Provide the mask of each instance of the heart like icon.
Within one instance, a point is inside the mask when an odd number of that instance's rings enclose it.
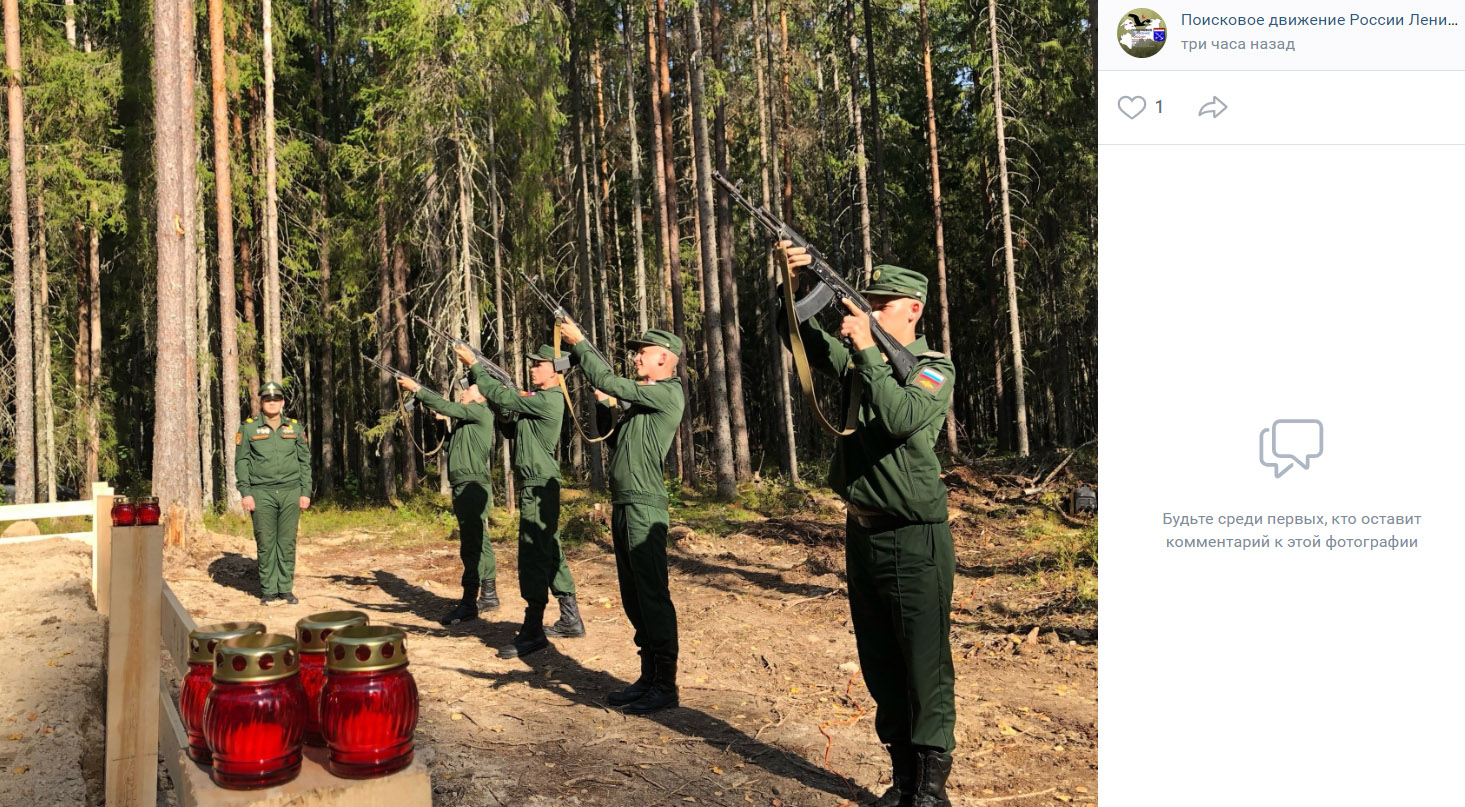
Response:
[[[1118,106],[1121,112],[1131,119],[1135,119],[1145,111],[1147,104],[1145,98],[1140,96],[1123,96],[1118,99]]]

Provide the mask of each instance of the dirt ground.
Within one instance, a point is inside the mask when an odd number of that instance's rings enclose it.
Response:
[[[589,633],[520,660],[500,661],[493,650],[511,639],[522,613],[512,543],[496,543],[503,610],[446,630],[435,622],[456,598],[460,570],[455,542],[446,530],[406,546],[356,530],[316,538],[300,546],[296,586],[299,606],[258,606],[252,540],[215,533],[167,555],[165,575],[198,623],[253,618],[286,632],[301,615],[343,608],[364,609],[375,623],[404,627],[422,700],[417,745],[430,763],[437,805],[591,805],[742,804],[832,807],[871,800],[888,785],[888,759],[873,732],[874,705],[860,677],[845,595],[839,523],[826,503],[805,514],[712,527],[673,522],[672,583],[681,634],[681,708],[647,717],[626,716],[604,706],[605,693],[623,686],[639,672],[628,622],[621,611],[607,529],[569,552]],[[1071,588],[1043,582],[1039,548],[1023,508],[999,506],[979,479],[950,478],[958,565],[953,614],[958,724],[952,795],[954,804],[1097,804],[1097,630],[1093,608],[1080,606]],[[64,779],[75,795],[47,803],[83,804],[86,767],[49,750],[40,733],[46,725],[71,738],[98,736],[95,657],[77,658],[100,648],[100,621],[85,603],[85,547],[48,544],[3,552],[0,584],[23,587],[23,605],[0,614],[0,636],[30,632],[23,665],[0,674],[4,732],[22,734],[0,743],[0,803],[14,803],[38,782]],[[46,662],[69,648],[59,682]]]

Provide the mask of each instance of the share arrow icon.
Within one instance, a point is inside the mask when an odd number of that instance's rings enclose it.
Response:
[[[1198,116],[1203,116],[1209,114],[1214,118],[1218,117],[1228,108],[1226,104],[1217,97],[1213,96],[1212,100],[1204,104],[1198,112]]]

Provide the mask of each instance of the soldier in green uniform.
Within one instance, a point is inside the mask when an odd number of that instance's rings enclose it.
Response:
[[[577,324],[566,319],[561,326],[563,337],[572,345],[571,355],[597,390],[602,408],[617,405],[609,396],[619,400],[623,415],[611,439],[613,450],[609,471],[613,505],[612,528],[620,592],[641,658],[641,676],[627,688],[608,695],[609,703],[633,714],[644,714],[679,705],[676,677],[678,649],[676,614],[669,592],[666,545],[669,526],[669,502],[663,475],[663,463],[682,417],[686,399],[676,370],[684,344],[675,334],[652,328],[628,343],[635,351],[633,358],[637,380],[619,378],[590,348]]]
[[[934,448],[952,399],[954,368],[950,358],[933,351],[915,331],[927,298],[927,278],[912,270],[884,264],[873,271],[871,285],[862,291],[881,327],[918,358],[909,377],[899,379],[872,340],[869,317],[849,300],[838,338],[822,329],[813,317],[800,327],[811,366],[844,382],[847,395],[859,384],[863,396],[854,433],[839,439],[830,472],[830,485],[847,503],[847,572],[851,613],[864,678],[877,705],[876,732],[892,758],[893,785],[876,803],[882,807],[948,807],[945,784],[951,769],[955,722],[954,671],[948,635],[955,564],[944,486]],[[807,252],[784,242],[793,271],[811,262]]]
[[[505,385],[477,362],[471,349],[460,345],[455,352],[468,368],[474,382],[496,412],[508,422],[503,425],[506,436],[514,438],[513,467],[520,480],[518,566],[521,595],[526,603],[524,622],[512,643],[499,649],[499,658],[517,658],[549,646],[548,636],[564,638],[584,637],[586,631],[578,610],[575,585],[562,548],[558,526],[560,506],[560,468],[556,456],[566,406],[559,375],[553,370],[554,349],[545,344],[528,356],[531,390],[521,391]],[[550,592],[556,597],[559,607],[559,619],[547,628],[542,623]]]
[[[309,508],[312,488],[311,452],[305,428],[297,420],[283,416],[284,392],[279,382],[269,381],[260,386],[261,418],[247,418],[236,432],[236,478],[244,509],[250,512],[256,541],[261,605],[299,604],[293,592],[297,530],[301,511]]]
[[[439,621],[446,626],[478,618],[480,611],[495,611],[501,606],[496,591],[496,562],[491,543],[485,541],[485,523],[491,504],[488,484],[494,428],[494,416],[477,387],[470,385],[458,392],[458,402],[452,402],[421,386],[412,378],[399,378],[397,384],[435,412],[457,420],[451,431],[448,449],[448,476],[452,491],[452,506],[459,525],[460,555],[464,568],[461,580],[463,593],[460,602]]]

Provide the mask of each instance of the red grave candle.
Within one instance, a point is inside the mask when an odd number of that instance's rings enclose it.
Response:
[[[316,746],[326,745],[320,727],[319,697],[326,678],[326,666],[327,640],[335,631],[350,627],[367,624],[368,616],[360,611],[346,610],[315,614],[298,620],[296,627],[296,637],[300,652],[300,674],[307,698],[305,733],[305,744]]]
[[[133,502],[126,497],[119,496],[114,499],[114,503],[110,511],[114,526],[135,526],[137,517],[136,508]]]
[[[204,734],[212,755],[212,778],[219,786],[231,789],[256,789],[282,784],[296,778],[301,768],[306,696],[299,675],[298,650],[294,638],[283,634],[258,634],[222,641],[215,652],[214,686],[207,696],[203,720]]]
[[[203,716],[207,695],[213,687],[212,677],[216,649],[222,641],[242,636],[265,633],[265,626],[257,622],[230,622],[198,627],[189,633],[188,671],[181,686],[179,701],[180,715],[189,738],[188,756],[201,764],[211,764],[211,755],[203,731]]]
[[[136,507],[138,525],[155,525],[159,524],[161,513],[158,497],[145,497],[140,499]]]
[[[382,626],[359,626],[338,630],[328,639],[327,674],[320,705],[322,731],[329,750],[327,768],[336,775],[347,778],[368,778],[387,775],[407,767],[413,759],[413,735],[418,715],[418,694],[414,679],[408,670],[404,633],[400,629]]]

